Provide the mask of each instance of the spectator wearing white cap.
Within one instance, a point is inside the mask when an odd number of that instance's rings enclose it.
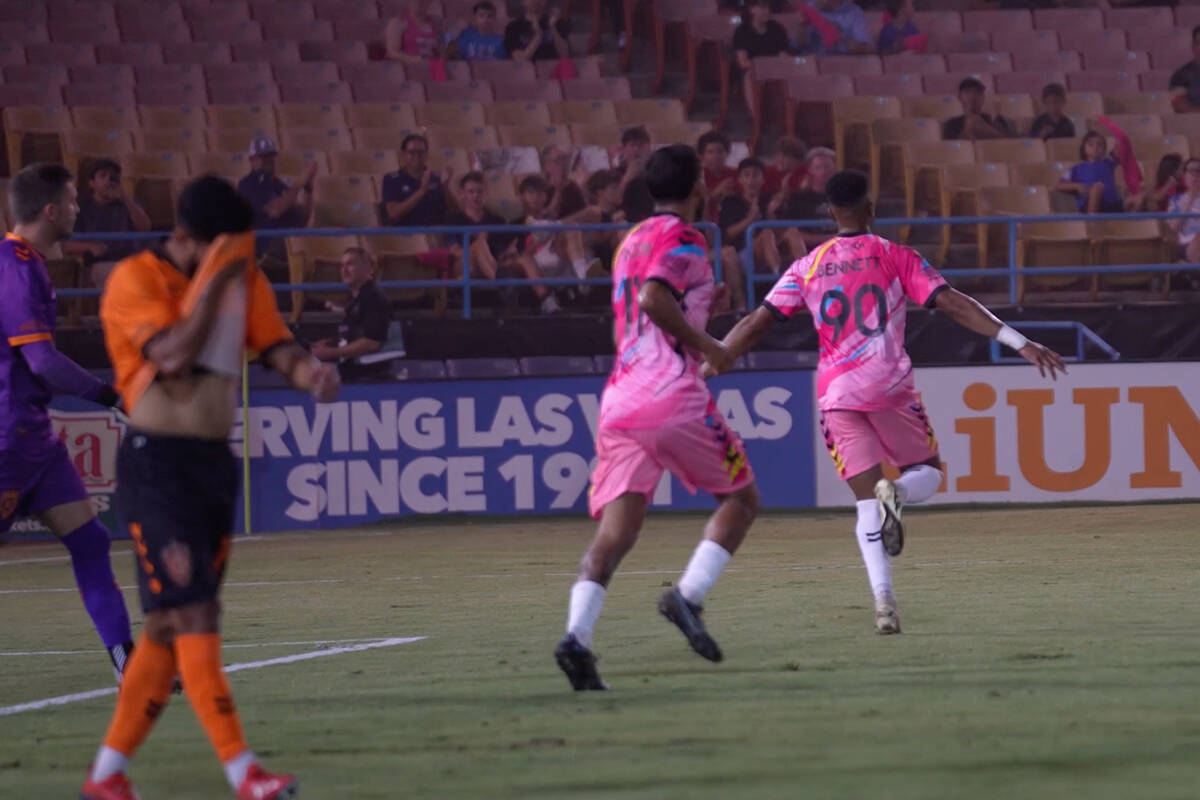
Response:
[[[248,153],[252,170],[238,182],[237,191],[252,204],[255,212],[255,228],[261,230],[307,227],[312,210],[313,183],[317,170],[316,163],[310,164],[299,181],[290,185],[276,175],[277,146],[272,139],[264,137],[252,140]],[[284,259],[285,255],[282,238],[260,239],[259,254]]]

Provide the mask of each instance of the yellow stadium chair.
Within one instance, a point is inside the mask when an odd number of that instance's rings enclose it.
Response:
[[[189,106],[185,105],[169,106],[144,105],[137,108],[143,130],[176,130],[180,129],[205,130],[208,126],[207,115],[203,106]]]
[[[1080,162],[1080,154],[1081,138],[1067,139],[1063,138],[1045,139],[1046,160],[1056,162],[1060,161],[1076,163]]]
[[[961,105],[955,95],[919,95],[921,96],[903,97],[899,98],[902,110],[902,115],[909,118],[929,118],[943,121],[962,113]]]
[[[1132,148],[1137,158],[1157,162],[1161,157],[1170,153],[1177,153],[1187,158],[1193,151],[1187,136],[1175,134],[1169,134],[1161,136],[1152,136],[1143,138],[1131,137]]]
[[[654,145],[664,145],[680,143],[695,146],[700,136],[712,130],[712,125],[708,122],[687,122],[683,123],[652,123],[645,126]]]
[[[190,175],[186,155],[168,151],[162,152],[132,152],[122,155],[120,159],[123,175],[130,177],[165,178],[186,177]]]
[[[1011,120],[1035,116],[1035,106],[1032,96],[1027,94],[1010,94],[1008,95],[996,95],[989,98],[987,106],[993,114],[998,114]]]
[[[852,167],[862,169],[869,168],[871,156],[870,125],[874,120],[892,118],[897,119],[902,116],[902,108],[899,98],[876,96],[853,96],[834,99],[832,105],[834,128],[834,148],[838,155],[838,168]]]
[[[979,191],[981,216],[1021,216],[1046,215],[1051,213],[1050,192],[1046,187],[1022,186],[984,186]],[[1007,243],[1008,232],[1007,225],[980,225],[979,232],[979,263],[986,266],[990,255],[989,244],[997,241]]]
[[[569,128],[565,125],[552,125],[548,126],[503,126],[498,129],[500,145],[504,147],[530,147],[539,149],[544,146],[552,144],[565,148],[570,148],[572,144]]]
[[[1014,163],[1008,165],[1010,183],[1014,186],[1044,186],[1052,191],[1078,160],[1071,161],[1057,161],[1022,163]]]
[[[660,99],[640,98],[642,99],[613,100],[618,122],[625,126],[655,123],[670,123],[687,121],[683,103],[678,99]]]
[[[621,126],[570,125],[572,140],[575,146],[580,147],[593,146],[603,148],[607,150],[618,146],[621,140],[622,130]]]
[[[206,136],[211,150],[219,152],[247,152],[252,141],[256,139],[265,137],[274,140],[278,146],[278,132],[273,128],[269,129],[253,128],[211,128],[206,131]]]
[[[428,161],[430,168],[441,171],[447,168],[451,169],[454,176],[460,177],[473,169],[471,155],[469,151],[462,149],[433,147],[430,151]]]
[[[381,176],[399,169],[401,165],[396,151],[389,149],[372,151],[360,150],[336,151],[329,153],[331,175],[356,175]]]
[[[275,115],[279,128],[303,128],[314,129],[345,128],[349,127],[344,108],[341,104],[297,103],[282,103],[275,106]]]
[[[353,130],[365,129],[414,130],[418,128],[413,105],[406,103],[356,103],[345,107],[348,126]]]
[[[354,147],[349,130],[342,128],[330,128],[326,129],[286,129],[281,131],[280,139],[278,143],[281,150],[286,151],[305,151],[312,150],[319,151],[348,150]]]
[[[499,147],[499,140],[494,128],[482,126],[460,128],[450,127],[432,128],[428,129],[428,136],[432,147],[446,149],[478,150]]]
[[[1099,92],[1084,91],[1080,92],[1068,92],[1064,112],[1068,116],[1079,118],[1094,117],[1104,113],[1104,101],[1102,96]]]
[[[871,158],[870,167],[872,196],[878,196],[881,182],[886,180],[889,186],[903,186],[905,170],[903,147],[905,143],[922,141],[929,142],[941,140],[941,128],[939,120],[927,119],[884,118],[874,120],[870,127],[870,146]]]
[[[1188,138],[1200,136],[1200,114],[1172,114],[1163,117],[1164,130],[1166,134],[1177,134]]]
[[[618,123],[615,107],[613,101],[605,100],[595,100],[591,101],[564,101],[552,104],[549,109],[553,120],[555,124],[582,124],[613,125]]]
[[[78,129],[111,130],[115,129],[136,130],[141,127],[140,119],[136,107],[80,106],[71,109],[72,126]]]
[[[249,158],[245,152],[232,153],[228,152],[209,152],[207,153],[188,153],[187,160],[190,174],[194,175],[213,174],[230,180],[235,183],[250,172]]]
[[[1160,221],[1151,219],[1131,220],[1106,219],[1091,224],[1091,234],[1093,247],[1092,263],[1099,266],[1109,266],[1172,263],[1175,258]],[[1161,283],[1162,299],[1168,299],[1170,287],[1170,273],[1121,273],[1091,276],[1091,299],[1096,301],[1099,289],[1110,286],[1127,287],[1133,286],[1151,287],[1156,279]]]
[[[363,151],[388,150],[399,151],[405,136],[418,131],[415,127],[398,129],[386,128],[355,128],[350,132],[353,143],[353,149]]]
[[[485,107],[486,123],[495,126],[549,125],[554,124],[553,118],[548,104],[543,102],[521,102],[499,102],[490,104]]]
[[[942,217],[966,217],[982,215],[981,190],[986,187],[1005,187],[1009,185],[1010,175],[1006,165],[990,163],[962,163],[945,165],[940,168],[942,193],[940,211]],[[945,264],[952,236],[960,232],[965,238],[969,232],[978,241],[986,237],[985,224],[958,226],[953,230],[948,226],[942,226],[939,263]],[[982,268],[986,267],[986,250],[980,250],[978,266]]]
[[[1021,224],[1018,231],[1016,263],[1018,270],[1018,303],[1024,302],[1028,285],[1046,288],[1060,288],[1081,280],[1078,276],[1062,275],[1031,277],[1038,267],[1063,266],[1086,266],[1091,264],[1092,247],[1085,222],[1039,222]]]
[[[340,283],[340,260],[347,248],[364,246],[359,236],[342,235],[338,236],[300,237],[287,237],[285,241],[289,271],[289,281],[294,284],[309,282]],[[297,321],[302,313],[306,292],[295,289],[292,293],[292,304],[291,321]],[[315,299],[328,301],[343,298],[344,292],[322,292],[310,293]]]
[[[2,109],[9,167],[14,172],[24,165],[39,161],[61,161],[64,155],[61,133],[70,130],[73,124],[68,111],[64,106],[45,107],[13,106]]]
[[[1162,118],[1157,115],[1135,114],[1112,114],[1106,116],[1123,129],[1131,139],[1160,138],[1164,134]],[[1089,119],[1088,124],[1088,129],[1103,134],[1109,140],[1110,150],[1113,144],[1111,133],[1095,119]]]
[[[295,179],[303,176],[311,164],[317,164],[317,176],[329,175],[329,167],[327,155],[324,150],[311,150],[307,151],[290,151],[278,153],[276,164],[276,171],[278,175],[286,179]]]
[[[364,237],[364,244],[375,260],[377,273],[381,281],[424,280],[435,280],[459,275],[461,270],[456,264],[448,274],[434,268],[423,266],[416,255],[431,250],[432,246],[427,237],[420,235],[374,235]],[[390,299],[398,301],[409,301],[426,296],[432,297],[436,317],[444,315],[447,305],[447,288],[427,288],[423,289],[392,289],[384,291]]]
[[[482,127],[486,124],[483,104],[476,102],[433,102],[414,106],[419,126],[457,128]]]
[[[1018,163],[1045,162],[1047,158],[1045,142],[1040,139],[996,139],[996,140],[975,141],[976,160],[982,163],[990,162],[995,163]]]
[[[208,150],[207,139],[205,131],[182,128],[170,130],[139,130],[134,133],[135,149],[142,151],[175,151],[183,153],[202,153]]]
[[[975,162],[975,153],[970,141],[942,141],[909,142],[902,146],[905,167],[904,180],[904,193],[906,205],[906,216],[913,217],[919,212],[935,216],[940,214],[943,194],[942,167],[953,164],[969,164]],[[910,232],[908,226],[903,226],[900,236],[902,241],[907,241]]]
[[[1169,93],[1165,91],[1145,91],[1147,92],[1106,94],[1103,99],[1105,111],[1110,115],[1126,114],[1145,115],[1174,116],[1175,112],[1172,106]]]
[[[369,228],[378,226],[377,198],[372,179],[367,176],[353,176],[333,175],[317,177],[314,186],[314,201],[312,225],[319,228]]]
[[[187,181],[190,175],[186,156],[180,153],[164,152],[160,153],[131,153],[121,157],[123,180],[130,195],[142,205],[151,219],[152,228],[156,230],[170,230],[174,225],[175,202],[178,192]]]
[[[212,105],[207,107],[207,115],[209,126],[214,128],[221,129],[248,130],[246,129],[277,130],[278,123],[273,106],[262,103],[262,105]]]

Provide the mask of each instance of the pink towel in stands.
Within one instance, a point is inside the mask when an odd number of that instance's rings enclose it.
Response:
[[[1130,139],[1126,132],[1109,118],[1103,115],[1096,118],[1096,121],[1105,127],[1115,139],[1116,147],[1113,155],[1122,168],[1126,186],[1131,194],[1136,194],[1140,193],[1143,177],[1142,171],[1134,153]]]
[[[817,29],[821,36],[824,47],[828,50],[842,38],[842,31],[810,5],[806,4],[801,7],[800,12],[805,18],[806,23]]]

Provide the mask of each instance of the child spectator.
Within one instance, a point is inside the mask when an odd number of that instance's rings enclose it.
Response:
[[[554,8],[546,12],[546,0],[524,0],[522,15],[511,20],[506,27],[504,34],[504,47],[513,60],[552,60],[566,58],[570,55],[568,42],[569,28],[559,9]]]
[[[1016,135],[1015,128],[1010,121],[998,114],[993,116],[983,112],[986,90],[982,82],[973,77],[967,77],[959,84],[958,98],[964,114],[949,119],[942,125],[942,135],[944,140],[976,140],[1010,138]]]
[[[914,12],[911,0],[886,0],[883,24],[877,43],[877,49],[881,55],[894,54],[907,51],[920,53],[926,50],[928,43],[928,35],[921,35],[913,19]]]
[[[707,203],[704,219],[711,221],[716,220],[722,198],[737,189],[737,171],[727,165],[731,145],[729,139],[724,133],[717,131],[709,131],[699,136],[696,148],[702,164],[702,176],[707,192]]]
[[[1156,173],[1155,188],[1144,195],[1139,204],[1142,210],[1149,212],[1163,212],[1167,211],[1171,201],[1174,197],[1184,192],[1183,183],[1183,173],[1184,159],[1180,154],[1172,153],[1163,156],[1158,164]]]
[[[644,126],[637,126],[626,129],[622,134],[620,150],[617,161],[617,168],[622,174],[622,208],[627,220],[632,223],[638,223],[653,215],[655,203],[651,195],[643,171],[651,151],[651,142],[649,134]]]
[[[581,237],[547,232],[523,233],[523,239],[518,242],[518,249],[523,259],[531,259],[538,273],[548,277],[568,277],[572,274],[581,279],[588,275],[589,265],[583,254]],[[514,223],[529,226],[555,225],[555,220],[550,219],[547,210],[550,187],[541,176],[531,175],[523,179],[518,188],[524,211],[524,217]],[[559,309],[554,293],[546,293],[542,298],[542,313],[553,313]],[[523,271],[530,272],[528,263],[522,265]]]
[[[549,187],[549,196],[547,206],[547,214],[553,219],[558,220],[575,215],[587,207],[587,201],[581,188],[572,178],[570,171],[572,154],[555,144],[548,144],[543,147],[540,154],[544,177]]]
[[[505,48],[503,35],[496,30],[497,8],[491,0],[481,0],[472,8],[472,24],[462,30],[456,40],[456,49],[457,57],[466,61],[478,61],[503,60],[509,58]]]
[[[1106,138],[1101,134],[1091,130],[1083,139],[1080,145],[1080,163],[1075,165],[1059,184],[1057,189],[1076,195],[1078,208],[1081,213],[1119,213],[1125,210],[1125,200],[1116,182],[1117,161],[1109,155]]]
[[[587,180],[586,189],[590,202],[588,206],[570,218],[570,222],[593,224],[621,223],[626,221],[624,213],[621,209],[622,196],[621,185],[621,175],[614,169],[596,171]],[[596,231],[584,235],[585,245],[604,268],[610,269],[616,249],[624,235],[623,231]]]
[[[1043,113],[1036,117],[1031,126],[1030,137],[1043,139],[1058,138],[1075,138],[1076,134],[1074,125],[1072,120],[1064,114],[1066,99],[1066,90],[1061,84],[1053,83],[1044,87],[1041,94],[1043,109]]]
[[[790,193],[780,211],[781,218],[792,220],[826,220],[830,218],[829,213],[828,197],[825,190],[827,182],[837,172],[836,155],[831,149],[819,147],[808,151],[805,167],[807,174],[798,191]],[[800,247],[810,248],[827,240],[836,230],[831,228],[808,228],[799,229],[800,244],[795,245],[785,238],[794,254]]]
[[[727,264],[730,255],[735,254],[742,268],[751,263],[768,268],[774,274],[780,269],[780,259],[774,229],[762,229],[755,233],[751,247],[747,246],[745,233],[753,222],[774,218],[781,203],[781,197],[773,198],[763,190],[765,166],[761,160],[751,157],[743,160],[738,166],[737,177],[738,190],[725,196],[720,205],[717,225],[721,230],[723,253]],[[736,270],[734,275],[725,276],[730,288],[733,307],[738,309],[744,304],[745,288],[741,270]]]
[[[787,30],[778,22],[770,18],[771,14],[769,0],[750,0],[747,4],[748,18],[742,22],[734,32],[733,47],[738,68],[741,72],[745,102],[752,116],[757,116],[755,85],[753,79],[752,60],[756,58],[776,56],[787,52],[790,46]]]
[[[464,175],[459,182],[461,210],[451,213],[446,221],[449,226],[486,226],[506,224],[504,219],[486,209],[487,185],[484,173],[472,171]],[[506,250],[511,250],[514,243],[511,237],[495,233],[478,233],[471,239],[469,249],[469,263],[472,276],[493,280],[497,277],[498,268]],[[456,242],[451,248],[455,258],[454,264],[461,264],[461,244]]]
[[[438,60],[442,57],[440,22],[428,14],[430,0],[407,0],[404,15],[391,19],[387,25],[385,37],[386,58],[409,64],[416,64]]]
[[[1189,158],[1184,166],[1183,173],[1183,192],[1174,196],[1169,203],[1169,212],[1174,213],[1200,213],[1200,158]],[[1168,220],[1168,227],[1178,234],[1179,248],[1178,258],[1191,263],[1200,263],[1200,217]]]
[[[782,192],[791,193],[799,190],[807,177],[806,154],[806,147],[803,142],[793,137],[784,136],[777,140],[776,151],[773,162],[767,165],[765,176],[765,190],[773,195]]]

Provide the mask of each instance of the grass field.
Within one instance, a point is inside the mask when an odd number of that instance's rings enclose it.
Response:
[[[720,666],[703,662],[654,611],[656,597],[686,563],[700,526],[699,517],[655,516],[611,589],[595,642],[611,693],[574,695],[552,662],[573,571],[593,528],[586,519],[407,523],[389,529],[252,539],[236,545],[226,598],[227,664],[253,662],[395,637],[428,637],[418,641],[241,671],[231,676],[250,741],[271,767],[299,772],[305,798],[922,798],[1195,798],[1200,795],[1200,572],[1194,505],[913,513],[896,577],[905,634],[878,638],[848,515],[765,516],[709,598],[707,618],[727,657]],[[20,652],[91,650],[98,644],[75,594],[65,553],[52,544],[0,549],[0,707],[112,685],[103,653],[13,655]],[[112,696],[0,717],[0,798],[74,798],[111,711]],[[145,800],[229,797],[222,775],[185,701],[175,700],[135,762],[133,772]],[[115,558],[122,584],[132,584],[132,559],[124,542]]]

